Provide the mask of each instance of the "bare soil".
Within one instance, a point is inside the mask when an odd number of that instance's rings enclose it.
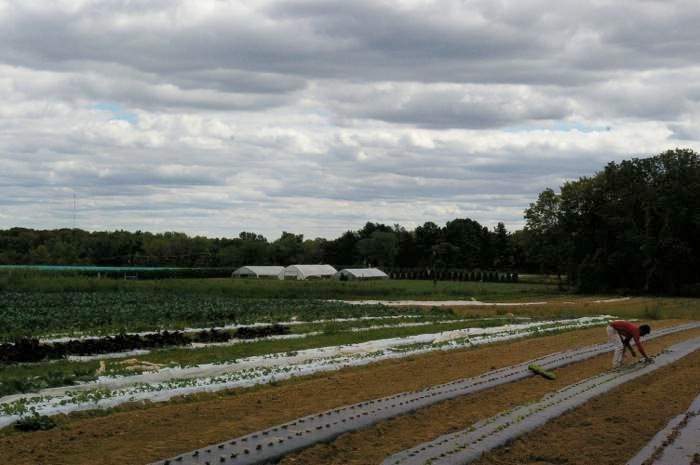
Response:
[[[55,430],[30,433],[13,433],[7,430],[0,434],[0,455],[3,463],[40,465],[81,464],[142,464],[238,436],[301,416],[342,405],[475,375],[496,368],[510,365],[561,350],[606,341],[603,327],[583,330],[452,352],[436,353],[322,374],[249,389],[194,396],[166,403],[124,407],[108,413],[80,414],[59,418],[60,424]],[[549,381],[532,378],[525,389],[518,388],[519,383],[503,387],[504,398],[493,408],[489,407],[490,391],[475,401],[468,397],[463,401],[472,403],[473,416],[481,418],[521,402],[521,395],[508,394],[511,388],[528,396],[530,390],[539,386],[542,393],[555,388]],[[450,422],[431,416],[426,434],[434,434],[444,427],[455,429],[471,422],[465,415],[452,416]],[[572,381],[583,373],[590,373],[606,368],[610,360],[606,357],[596,361],[587,369],[583,363],[567,369],[572,375],[561,375],[560,379]],[[385,423],[375,429],[373,442],[378,448],[394,441]],[[652,351],[656,348],[700,333],[694,331],[665,337],[649,346]],[[415,444],[422,436],[414,434],[409,426],[400,435],[408,445]],[[679,323],[675,321],[657,321],[652,324],[658,328]],[[351,462],[313,461],[307,463],[373,463],[355,459]],[[358,452],[357,457],[364,457],[364,452]]]
[[[485,456],[472,465],[518,465],[526,463],[536,465],[619,465],[627,462],[673,417],[685,411],[700,391],[700,352],[696,352],[672,365],[617,388],[550,422],[543,427],[514,441],[510,446],[499,449]]]
[[[611,355],[604,355],[556,370],[557,378],[554,382],[538,377],[534,377],[479,393],[447,401],[418,411],[411,414],[395,418],[361,431],[345,434],[329,444],[320,444],[286,457],[281,461],[281,465],[375,465],[380,463],[388,456],[421,443],[432,440],[441,435],[461,430],[478,421],[527,402],[539,400],[545,394],[592,376],[610,368]],[[670,345],[700,334],[700,329],[692,332],[672,335],[651,342],[645,347],[651,355]],[[502,463],[515,464],[532,463],[520,456],[518,460]],[[542,442],[532,444],[542,449]],[[600,462],[583,462],[589,465]],[[595,433],[587,438],[595,438]]]

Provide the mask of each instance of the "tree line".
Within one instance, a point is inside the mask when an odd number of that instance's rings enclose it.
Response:
[[[564,184],[557,193],[550,189],[544,190],[525,212],[526,226],[521,234],[530,260],[539,264],[542,269],[567,276],[567,281],[581,291],[629,290],[639,292],[700,295],[700,157],[690,149],[675,149],[647,158],[637,158],[609,164],[597,174]]]
[[[583,291],[627,290],[660,293],[700,293],[700,161],[698,154],[688,149],[676,149],[651,157],[612,162],[595,175],[565,183],[557,192],[547,188],[524,212],[526,223],[522,230],[508,232],[502,222],[490,229],[469,218],[455,219],[442,226],[429,222],[410,230],[401,226],[368,222],[362,229],[346,232],[334,239],[310,238],[284,231],[274,242],[253,232],[243,232],[236,238],[191,237],[179,232],[153,233],[137,231],[90,232],[77,229],[39,230],[16,228],[0,231],[0,264],[76,264],[123,266],[232,267],[255,264],[327,263],[340,266],[375,266],[397,268],[449,268],[549,273],[561,275],[561,283]]]
[[[210,267],[236,267],[246,265],[287,265],[297,263],[325,263],[347,266],[376,266],[406,268],[430,267],[508,270],[518,268],[510,234],[502,223],[492,230],[471,219],[456,219],[441,227],[430,221],[410,231],[399,225],[388,225],[369,222],[360,230],[346,232],[336,239],[328,240],[323,238],[305,239],[303,235],[285,232],[276,240],[270,241],[262,235],[244,231],[236,238],[210,238],[175,232],[155,233],[137,231],[91,232],[78,229],[41,230],[18,228],[0,231],[0,264],[46,264],[63,265]]]

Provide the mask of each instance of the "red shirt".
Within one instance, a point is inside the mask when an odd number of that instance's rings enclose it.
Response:
[[[647,357],[647,356],[640,341],[640,336],[639,327],[627,321],[621,320],[617,320],[610,323],[610,327],[611,326],[620,334],[628,340],[629,338],[633,338],[637,347],[643,356]]]

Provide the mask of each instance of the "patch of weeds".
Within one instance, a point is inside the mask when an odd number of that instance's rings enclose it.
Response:
[[[664,313],[659,304],[658,303],[652,306],[645,306],[643,313],[644,319],[655,320],[659,320],[664,319]]]
[[[581,317],[579,316],[581,315],[577,315],[577,312],[573,310],[563,308],[558,311],[557,317],[561,319],[573,319]]]
[[[335,322],[330,322],[323,325],[322,330],[321,330],[323,334],[328,335],[334,335],[339,333],[343,329],[341,325]]]
[[[72,369],[65,370],[50,370],[43,374],[36,376],[22,376],[14,375],[0,380],[0,396],[36,391],[43,389],[54,387],[75,385],[80,382],[86,382],[94,380],[96,377],[92,368],[88,366],[86,367],[76,367]]]
[[[22,417],[18,421],[14,423],[14,428],[19,431],[27,432],[34,431],[44,431],[52,429],[58,425],[51,417],[35,414],[34,415]]]
[[[27,392],[31,387],[27,381],[23,379],[10,379],[8,380],[0,381],[0,397],[12,394],[19,392]]]

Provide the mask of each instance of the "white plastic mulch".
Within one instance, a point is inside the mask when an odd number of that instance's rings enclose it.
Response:
[[[446,300],[434,301],[412,300],[341,300],[333,302],[340,302],[355,305],[374,305],[397,306],[424,307],[442,307],[465,306],[497,306],[506,307],[527,306],[548,304],[544,301],[538,302],[507,302],[503,303],[485,302],[474,300]]]
[[[227,363],[165,368],[155,372],[129,376],[99,378],[97,381],[75,386],[47,389],[37,393],[13,395],[0,398],[0,427],[6,426],[17,420],[21,415],[33,412],[44,415],[99,408],[109,408],[126,402],[141,401],[165,401],[173,397],[193,393],[244,387],[288,378],[372,363],[381,360],[398,358],[438,350],[449,350],[503,341],[560,330],[581,328],[604,324],[615,317],[605,315],[595,317],[510,324],[487,328],[471,328],[372,341],[361,343],[303,350],[293,353],[282,353],[250,357]]]

